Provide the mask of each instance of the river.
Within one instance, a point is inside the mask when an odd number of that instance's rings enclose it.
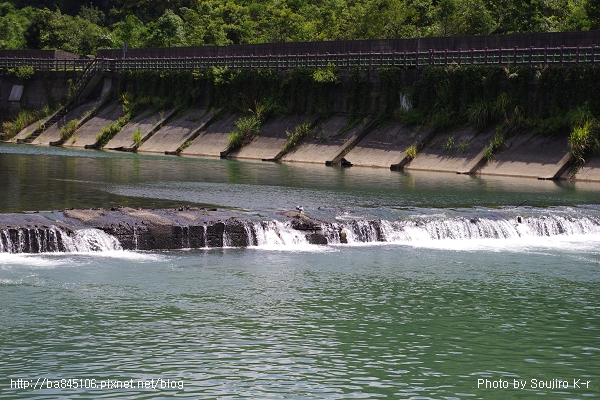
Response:
[[[409,235],[376,242],[356,238],[349,243],[324,246],[267,239],[252,247],[142,252],[116,250],[93,252],[26,254],[0,253],[0,398],[129,398],[260,399],[421,398],[425,399],[598,398],[600,392],[600,184],[392,171],[356,167],[344,169],[313,165],[263,163],[145,155],[0,144],[0,213],[117,206],[167,208],[188,204],[232,209],[254,220],[269,220],[302,204],[307,215],[335,217],[341,224],[352,220],[358,227],[372,220],[415,223]],[[472,232],[465,225],[472,221],[489,221],[489,229]],[[518,216],[529,221],[521,227],[513,223]]]

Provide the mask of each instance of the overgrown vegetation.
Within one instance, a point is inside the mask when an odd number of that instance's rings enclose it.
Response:
[[[308,137],[311,133],[310,123],[303,123],[295,127],[294,132],[286,131],[287,139],[283,147],[282,152],[286,153],[298,145],[304,138]]]
[[[34,68],[31,66],[22,66],[15,69],[10,68],[7,70],[7,74],[15,76],[18,79],[22,81],[26,81],[33,77],[35,72],[34,73]]]
[[[105,146],[122,128],[124,126],[128,123],[130,118],[128,113],[102,129],[101,133],[95,136],[96,141],[95,146],[97,148],[101,148]]]
[[[155,71],[145,70],[120,72],[119,95],[127,112],[134,115],[144,108],[162,109],[172,107],[181,108],[201,104],[226,112],[246,114],[251,111],[259,120],[264,121],[273,115],[291,113],[313,113],[327,116],[334,110],[331,95],[335,86],[340,84],[340,75],[337,68],[329,67],[318,69],[297,68],[281,74],[272,69],[242,70],[215,67],[200,71]]]
[[[600,151],[600,137],[599,139],[600,126],[599,122],[590,111],[587,107],[580,107],[569,112],[569,118],[572,125],[572,129],[568,140],[571,157],[574,163],[574,170],[580,168],[585,162],[586,157]]]
[[[492,159],[493,155],[497,153],[506,143],[506,138],[504,134],[502,134],[500,130],[497,130],[494,136],[490,141],[484,153],[484,158],[488,161]]]
[[[142,136],[142,132],[140,128],[139,128],[133,132],[131,137],[135,148],[139,148],[141,146],[143,137]]]
[[[12,121],[7,121],[3,122],[2,126],[3,132],[3,140],[9,140],[15,137],[19,132],[35,122],[51,114],[52,110],[50,107],[46,106],[40,110],[21,110],[18,114],[17,118]]]
[[[243,117],[237,120],[235,123],[238,129],[230,133],[228,137],[228,150],[232,151],[233,150],[240,148],[249,143],[258,135],[261,124],[260,120],[254,116],[248,117]]]
[[[66,124],[61,127],[60,134],[60,138],[62,142],[64,142],[71,138],[77,129],[78,120],[76,119],[72,119],[74,120],[71,120]]]
[[[416,146],[412,145],[408,147],[405,152],[407,157],[411,160],[415,158],[418,152],[418,150]]]

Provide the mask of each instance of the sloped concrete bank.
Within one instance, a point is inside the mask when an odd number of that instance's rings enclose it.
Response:
[[[377,127],[374,119],[366,119],[358,124],[350,125],[347,114],[335,114],[325,119],[309,115],[295,115],[273,118],[262,125],[257,136],[245,146],[232,152],[228,152],[228,136],[237,128],[235,124],[241,116],[237,114],[226,114],[215,118],[207,109],[197,108],[180,113],[175,109],[144,112],[132,119],[106,144],[105,149],[206,157],[216,157],[245,160],[293,162],[364,167],[521,177],[540,179],[566,179],[592,181],[600,181],[600,157],[590,157],[577,173],[572,174],[567,134],[545,137],[522,133],[513,134],[488,160],[486,153],[494,136],[494,130],[479,132],[471,128],[450,132],[433,132],[427,129],[407,126],[397,122]],[[105,104],[101,99],[76,107],[33,140],[33,144],[89,147],[94,144],[99,133],[123,114],[121,106],[116,103]],[[290,134],[300,125],[305,123],[311,126],[310,134],[287,152],[283,151]],[[73,119],[77,120],[77,129],[71,138],[61,143],[60,129]],[[23,130],[14,140],[23,142],[44,120]],[[411,146],[417,151],[415,157],[406,152]],[[137,144],[134,138],[136,132],[139,136]]]

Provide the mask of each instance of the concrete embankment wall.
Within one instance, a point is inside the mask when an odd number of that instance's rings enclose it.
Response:
[[[210,85],[211,74],[203,75],[201,82],[175,73],[170,79],[181,86],[174,87],[173,101],[157,111],[149,108],[132,118],[104,147],[109,149],[242,159],[316,163],[352,166],[513,176],[547,179],[567,178],[600,180],[596,161],[592,157],[573,177],[567,140],[568,130],[564,127],[549,135],[510,125],[515,113],[512,108],[505,107],[497,124],[492,122],[486,129],[465,128],[467,120],[443,129],[428,120],[440,117],[449,118],[460,113],[466,115],[466,109],[477,102],[488,101],[493,107],[507,88],[520,87],[513,99],[510,90],[507,101],[521,118],[525,109],[535,116],[542,115],[543,99],[551,95],[564,100],[565,107],[582,107],[573,94],[547,89],[558,82],[528,69],[503,70],[497,67],[477,67],[461,72],[464,76],[446,69],[371,71],[336,71],[338,83],[313,81],[312,71],[288,80],[288,72],[273,72],[269,79],[284,82],[279,86],[261,86],[260,75],[245,74],[250,83],[242,81],[233,73],[228,77],[231,87]],[[114,103],[104,108],[103,97],[75,108],[57,124],[49,128],[36,139],[37,144],[56,143],[60,137],[60,128],[71,119],[79,119],[76,134],[62,145],[85,146],[93,142],[100,131],[123,114],[122,105]],[[228,135],[237,128],[236,122],[251,109],[257,115],[264,99],[275,99],[287,113],[273,115],[262,122],[258,135],[245,146],[228,153]],[[310,133],[284,155],[283,149],[290,136],[302,123],[312,126]],[[479,79],[486,75],[496,75],[496,87],[487,94]],[[168,83],[158,83],[156,92],[144,95],[159,97],[161,93],[168,93]],[[416,112],[420,113],[420,125],[400,123]],[[502,133],[504,142],[490,152],[490,147],[498,131]],[[128,91],[137,86],[119,85],[119,76],[114,76],[112,87]],[[456,91],[448,104],[443,104],[445,87]],[[196,99],[187,105],[178,103],[178,94]],[[174,89],[200,83],[185,94]],[[82,118],[94,110],[100,111],[88,121]],[[137,131],[142,136],[137,144],[132,137]],[[596,70],[591,68],[585,73],[593,77]],[[176,80],[182,78],[193,80],[183,84]],[[559,114],[570,110],[557,108]],[[526,96],[517,97],[525,89]],[[283,94],[273,95],[280,89]],[[594,96],[596,88],[590,90]]]
[[[17,77],[4,71],[0,71],[0,124],[5,121],[13,119],[17,116],[18,112],[24,109],[36,110],[50,104],[64,103],[64,100],[68,97],[70,81],[75,82],[78,76],[77,72],[66,71],[48,72],[39,71],[34,73],[34,75],[25,79]],[[22,87],[22,94],[13,100],[11,100],[11,93],[15,87]]]

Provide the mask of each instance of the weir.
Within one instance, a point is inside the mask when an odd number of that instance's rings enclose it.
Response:
[[[350,245],[383,243],[394,244],[420,244],[441,241],[464,241],[485,239],[500,240],[521,238],[562,237],[600,234],[600,216],[594,213],[540,213],[536,215],[522,216],[511,210],[501,213],[495,213],[493,217],[425,215],[395,220],[372,219],[342,220],[334,218],[322,219],[310,218],[303,214],[287,212],[272,220],[256,220],[232,215],[228,212],[193,209],[169,210],[138,210],[123,208],[116,210],[67,210],[51,217],[62,219],[62,223],[58,225],[7,227],[0,229],[0,253],[91,252],[125,250],[149,250],[236,247],[292,248],[311,245]],[[50,216],[40,215],[35,216],[35,222],[48,221]],[[3,219],[11,219],[11,214],[4,214]]]

